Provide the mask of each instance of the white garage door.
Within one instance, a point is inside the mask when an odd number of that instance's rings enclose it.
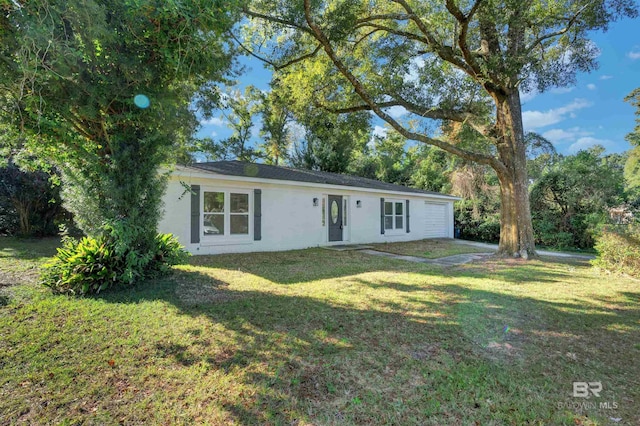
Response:
[[[448,209],[446,203],[441,203],[425,202],[426,214],[426,229],[425,236],[428,238],[437,238],[448,237]]]

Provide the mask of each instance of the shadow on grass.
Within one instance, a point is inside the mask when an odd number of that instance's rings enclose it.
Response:
[[[299,250],[284,252],[268,252],[245,254],[195,256],[191,258],[190,264],[194,266],[244,272],[265,278],[272,282],[280,284],[292,284],[352,275],[374,270],[386,268],[390,262],[395,262],[399,265],[406,265],[405,261],[383,260],[355,251],[349,251],[339,252],[315,248],[313,249]]]
[[[320,249],[309,249],[288,252],[266,253],[253,253],[249,255],[228,255],[194,256],[189,263],[193,266],[243,272],[261,277],[278,284],[290,284],[342,277],[381,270],[387,271],[410,272],[451,276],[466,276],[483,279],[497,279],[516,284],[532,282],[561,283],[573,276],[575,268],[589,265],[588,261],[574,258],[565,258],[543,257],[541,261],[526,261],[519,259],[504,259],[490,257],[481,261],[459,266],[445,267],[439,265],[425,264],[374,256],[356,251],[337,252]],[[562,265],[564,272],[557,268],[552,272],[545,264]]]
[[[48,258],[56,254],[56,249],[61,246],[60,237],[32,238],[4,237],[0,237],[0,259],[5,258],[13,258],[25,260],[38,260],[44,258]]]
[[[308,417],[309,407],[325,406],[325,418],[360,424],[384,422],[384,413],[394,412],[393,401],[384,394],[389,387],[408,402],[428,407],[434,392],[442,396],[445,402],[463,405],[471,418],[486,422],[513,421],[513,402],[487,409],[483,400],[525,401],[526,411],[519,420],[557,422],[551,398],[559,398],[577,377],[591,377],[594,369],[611,390],[640,373],[637,366],[629,366],[628,358],[640,336],[637,326],[640,316],[639,310],[625,312],[574,303],[559,303],[451,284],[429,285],[409,285],[398,282],[374,282],[360,277],[355,281],[373,292],[361,295],[368,304],[355,306],[346,301],[255,291],[236,291],[227,283],[198,271],[181,271],[156,286],[142,286],[123,293],[105,294],[99,298],[110,303],[138,303],[148,300],[164,300],[177,307],[181,314],[206,319],[234,334],[231,345],[199,329],[189,329],[185,342],[156,345],[157,354],[185,368],[200,364],[232,375],[254,390],[251,396],[239,398],[221,397],[220,403],[234,420],[242,424],[289,423]],[[281,284],[339,277],[371,270],[371,263],[347,267],[297,270],[303,256],[297,253],[286,262],[276,265],[253,255],[245,262],[215,256],[213,266],[255,274]],[[560,283],[570,272],[543,273],[543,267],[532,266],[527,273],[538,273],[536,281]],[[454,276],[496,277],[496,275],[460,270]],[[635,331],[621,333],[607,328],[620,323]],[[624,296],[637,306],[640,293],[626,292]],[[377,290],[397,292],[392,300],[377,294]],[[418,272],[427,276],[441,273],[416,266]],[[517,270],[497,274],[520,280]],[[447,378],[435,380],[432,374],[447,370]],[[623,396],[634,400],[640,397],[637,390]],[[433,414],[444,422],[448,416],[436,410]],[[355,403],[343,395],[352,395],[364,403]],[[405,375],[413,377],[411,385],[405,384]],[[470,379],[470,371],[484,371]],[[421,297],[418,292],[430,293],[431,298]],[[287,273],[273,269],[285,268]],[[320,257],[324,262],[331,256]]]
[[[229,421],[241,424],[292,424],[303,419],[322,424],[414,424],[429,418],[432,424],[524,424],[529,423],[562,424],[555,403],[571,389],[572,380],[602,380],[606,389],[625,389],[629,378],[640,376],[639,365],[628,362],[637,352],[640,293],[624,292],[629,304],[603,298],[603,306],[569,301],[559,303],[464,285],[464,279],[490,279],[511,283],[536,282],[562,286],[581,264],[558,260],[554,269],[537,262],[498,265],[498,260],[451,269],[375,257],[356,252],[335,252],[313,249],[293,252],[193,257],[193,270],[177,270],[173,277],[115,293],[105,293],[96,298],[112,305],[162,301],[178,311],[167,318],[178,323],[183,316],[192,320],[181,325],[166,324],[169,331],[149,344],[153,356],[172,363],[169,369],[179,374],[188,373],[204,381],[223,375],[223,379],[201,392],[225,410]],[[348,278],[344,291],[306,295],[286,285],[304,283],[310,287],[323,285],[313,281]],[[241,290],[220,278],[240,272],[269,280],[269,288]],[[416,284],[406,284],[392,274],[416,273],[425,279]],[[178,404],[187,388],[158,397]],[[639,401],[639,387],[612,396]],[[146,325],[144,318],[114,319],[114,327],[127,327],[134,320]],[[385,272],[385,279],[376,280],[366,273]],[[619,417],[632,418],[631,409],[623,407]],[[234,393],[231,383],[238,383],[242,390]],[[92,321],[111,321],[106,313],[106,319],[92,317]],[[185,416],[199,415],[191,408]],[[215,268],[225,273],[208,274]]]

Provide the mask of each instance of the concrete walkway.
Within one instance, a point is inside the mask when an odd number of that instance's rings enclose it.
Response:
[[[536,250],[539,255],[555,257],[566,258],[577,258],[581,259],[590,260],[596,257],[592,255],[585,255],[573,253],[560,252],[541,250]],[[493,244],[478,242],[456,239],[449,240],[454,243],[472,246],[485,249],[489,251],[496,252],[498,248],[498,244]]]
[[[493,254],[492,252],[482,253],[474,253],[454,255],[435,259],[429,259],[421,257],[402,255],[368,249],[364,250],[360,250],[360,252],[372,255],[413,262],[418,263],[432,264],[445,267],[449,267],[467,263],[487,257]]]
[[[453,243],[471,246],[486,249],[488,252],[461,254],[434,259],[429,259],[421,257],[402,255],[374,250],[365,246],[358,251],[371,255],[419,263],[431,264],[446,267],[450,267],[465,264],[473,261],[482,259],[492,255],[497,251],[499,245],[456,239],[449,240]],[[596,256],[540,250],[537,251],[539,255],[564,258],[592,259]]]

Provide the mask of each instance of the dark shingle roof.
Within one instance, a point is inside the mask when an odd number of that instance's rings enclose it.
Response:
[[[443,196],[444,194],[383,182],[376,180],[354,176],[325,172],[292,168],[286,167],[236,161],[218,161],[214,162],[192,163],[190,167],[212,172],[223,175],[250,177],[266,179],[291,181],[344,186],[364,188],[398,192],[435,195]]]

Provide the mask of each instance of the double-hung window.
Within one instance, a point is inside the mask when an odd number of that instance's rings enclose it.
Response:
[[[404,230],[404,201],[385,201],[384,206],[384,226],[385,230]]]
[[[249,216],[250,208],[250,197],[248,192],[231,190],[229,191],[203,191],[203,234],[206,236],[236,236],[249,235],[250,231],[250,220]]]

